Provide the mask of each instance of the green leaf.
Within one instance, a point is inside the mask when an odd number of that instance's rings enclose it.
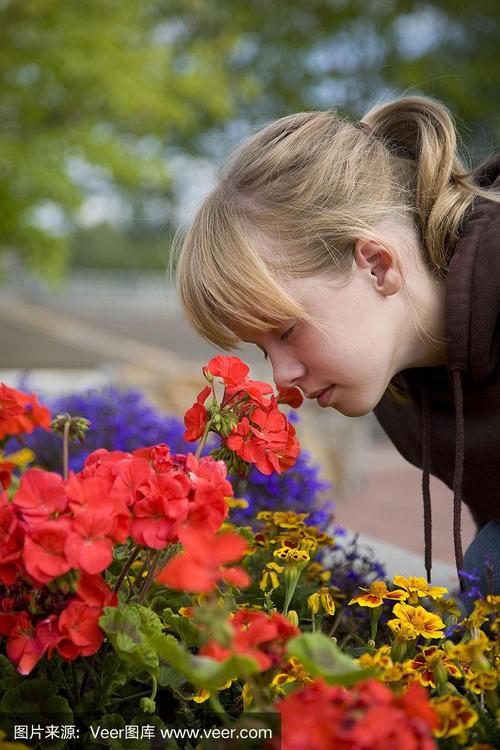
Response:
[[[106,607],[100,619],[100,625],[108,637],[119,657],[125,662],[133,666],[144,669],[156,677],[158,676],[159,662],[158,656],[151,642],[153,636],[161,634],[162,630],[162,623],[157,615],[141,605],[134,604],[116,608]]]
[[[59,687],[46,680],[34,679],[29,678],[16,687],[6,690],[0,702],[0,724],[8,735],[12,734],[15,725],[28,724],[33,726],[50,724],[61,725],[74,723],[73,714],[69,705],[65,698],[56,694]],[[50,739],[38,743],[37,747],[63,750],[66,744],[66,739]]]
[[[195,685],[202,688],[213,690],[219,687],[230,679],[235,679],[239,677],[245,678],[259,670],[257,663],[252,659],[245,656],[233,656],[222,663],[207,657],[196,656],[187,651],[182,644],[169,634],[153,638],[159,656],[181,673]]]
[[[370,669],[362,669],[358,663],[350,657],[342,653],[335,642],[322,633],[304,633],[288,641],[288,655],[297,657],[307,670],[314,676],[322,676],[329,684],[340,684],[344,686],[350,686],[361,680],[374,675],[374,671]]]
[[[174,613],[169,607],[163,610],[162,616],[169,629],[173,630],[181,639],[185,646],[190,647],[199,645],[200,641],[200,633],[198,628],[187,618],[181,615]]]
[[[7,689],[7,688],[14,687],[20,678],[11,661],[3,655],[0,655],[0,693]]]

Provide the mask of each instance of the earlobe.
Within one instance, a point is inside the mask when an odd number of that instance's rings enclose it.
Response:
[[[373,279],[376,290],[386,296],[394,294],[400,290],[402,285],[401,273],[398,267],[396,259],[383,245],[374,241],[363,240],[359,239],[356,243],[354,250],[354,260],[359,268],[368,272]]]

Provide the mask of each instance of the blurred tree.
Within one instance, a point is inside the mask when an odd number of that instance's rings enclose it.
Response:
[[[235,114],[230,94],[231,82],[224,65],[225,50],[234,40],[219,34],[209,46],[195,39],[189,44],[199,63],[195,69],[180,65],[172,40],[178,32],[177,20],[158,16],[158,3],[141,0],[87,0],[83,3],[60,0],[0,0],[0,72],[2,83],[0,98],[0,251],[15,250],[30,265],[46,275],[56,275],[65,264],[66,235],[86,188],[109,184],[126,195],[166,195],[168,179],[163,150],[170,137],[179,142]],[[237,84],[242,93],[246,87],[244,78]]]
[[[87,0],[83,3],[57,0],[0,0],[0,250],[13,249],[43,274],[55,273],[64,266],[65,233],[71,228],[83,195],[107,185],[135,203],[167,197],[169,186],[167,146],[198,154],[228,147],[220,133],[229,121],[256,124],[299,109],[337,106],[356,116],[382,95],[416,89],[443,99],[467,126],[469,140],[476,145],[479,157],[491,148],[499,133],[500,117],[497,104],[500,79],[499,51],[500,5],[497,0],[427,0],[350,0],[273,0],[232,0],[226,3],[215,0]]]

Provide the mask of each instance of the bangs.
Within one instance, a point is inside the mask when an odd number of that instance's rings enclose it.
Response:
[[[219,187],[205,200],[183,242],[177,265],[177,289],[188,321],[201,337],[222,349],[233,349],[241,339],[240,331],[244,330],[248,335],[272,331],[291,319],[310,320],[309,315],[285,290],[276,279],[291,277],[291,269],[284,253],[272,248],[264,248],[262,236],[249,226],[231,198]]]

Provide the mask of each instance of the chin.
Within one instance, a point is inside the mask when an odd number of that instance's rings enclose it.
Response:
[[[332,404],[332,408],[347,417],[359,417],[364,416],[372,412],[380,400],[380,398],[370,397],[365,395],[365,397],[351,398],[352,399],[347,398],[344,400]]]

